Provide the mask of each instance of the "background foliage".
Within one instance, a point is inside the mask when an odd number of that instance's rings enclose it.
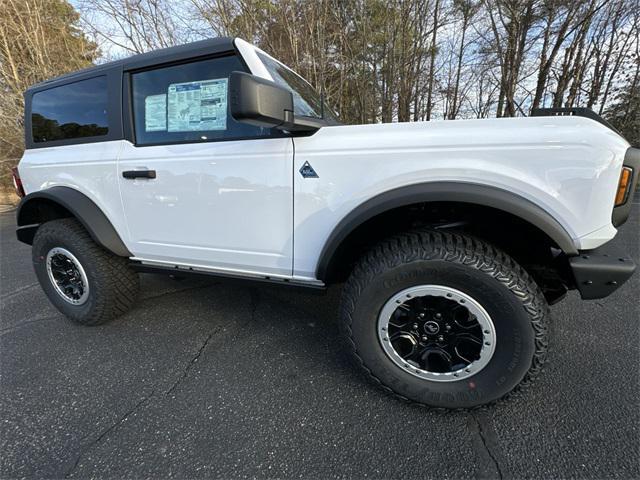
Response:
[[[0,14],[0,158],[3,176],[7,176],[7,160],[18,158],[23,151],[23,92],[30,85],[62,73],[87,67],[98,58],[97,44],[86,37],[79,26],[79,14],[64,0],[3,0]]]
[[[0,139],[3,159],[19,158],[22,148],[22,91],[30,84],[95,62],[214,36],[239,36],[254,43],[298,71],[326,95],[345,123],[394,122],[529,115],[531,108],[543,106],[586,106],[607,117],[632,143],[640,144],[640,0],[179,0],[73,0],[73,6],[65,0],[4,0],[0,15]]]

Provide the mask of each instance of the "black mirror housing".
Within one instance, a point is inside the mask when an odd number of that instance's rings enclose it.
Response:
[[[268,80],[242,72],[235,71],[230,74],[229,94],[230,113],[236,121],[269,128],[285,126],[293,123],[293,96],[290,91]]]
[[[299,132],[314,132],[326,124],[319,120],[305,118],[294,118],[293,95],[291,91],[271,81],[243,72],[235,71],[230,74],[229,87],[229,101],[230,113],[236,121],[250,124],[255,126]]]

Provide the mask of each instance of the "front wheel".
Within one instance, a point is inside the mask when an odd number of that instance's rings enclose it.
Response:
[[[546,356],[548,307],[542,293],[535,283],[515,261],[491,245],[469,236],[447,233],[423,231],[403,234],[381,243],[361,259],[345,286],[342,305],[343,324],[357,359],[367,373],[389,391],[399,396],[427,406],[446,408],[471,408],[498,400],[522,385],[529,384],[541,369]]]

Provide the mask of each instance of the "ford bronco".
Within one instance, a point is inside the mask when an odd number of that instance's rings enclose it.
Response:
[[[205,274],[319,289],[342,283],[341,325],[358,365],[388,392],[424,405],[446,408],[468,408],[496,401],[535,379],[544,363],[549,340],[549,306],[574,288],[585,300],[606,297],[628,279],[636,268],[631,260],[605,246],[628,217],[640,168],[640,153],[589,109],[542,109],[529,117],[343,126],[307,81],[271,56],[240,39],[218,38],[138,55],[55,78],[25,91],[26,150],[13,177],[23,198],[17,211],[18,239],[32,246],[32,259],[39,282],[52,304],[71,320],[84,325],[98,325],[126,312],[133,305],[139,287],[138,272]]]

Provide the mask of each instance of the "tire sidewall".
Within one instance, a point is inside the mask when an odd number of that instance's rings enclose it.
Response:
[[[357,355],[379,380],[395,392],[414,400],[433,406],[453,408],[463,408],[491,402],[505,395],[520,383],[530,368],[535,351],[535,333],[531,324],[531,319],[520,298],[500,280],[473,267],[443,260],[419,260],[389,268],[373,277],[360,292],[351,315],[351,329],[357,345]],[[439,285],[453,288],[463,292],[475,299],[488,313],[494,326],[496,337],[495,351],[488,364],[477,374],[461,380],[449,382],[437,382],[419,378],[405,371],[390,359],[381,346],[377,331],[378,317],[382,308],[391,297],[401,291],[419,285]]]
[[[99,289],[100,277],[93,264],[87,256],[81,244],[71,232],[58,232],[56,228],[49,228],[40,235],[36,234],[32,248],[32,259],[36,275],[42,287],[52,304],[66,316],[75,322],[86,325],[91,325],[90,321],[96,308],[96,293]],[[74,305],[64,300],[57,291],[50,278],[47,271],[46,258],[50,250],[57,247],[64,248],[73,254],[82,266],[85,272],[89,286],[89,292],[87,300],[82,305]]]

